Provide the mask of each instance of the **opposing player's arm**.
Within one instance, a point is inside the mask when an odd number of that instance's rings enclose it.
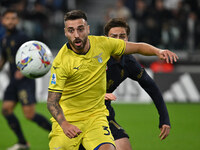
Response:
[[[159,136],[161,140],[165,139],[169,134],[170,130],[170,121],[167,108],[164,101],[161,93],[159,89],[153,79],[147,74],[145,70],[144,71],[141,77],[138,81],[141,86],[149,95],[152,99],[158,111],[159,115],[159,127],[161,131],[160,135]]]
[[[173,63],[173,61],[176,62],[178,58],[178,56],[174,53],[168,50],[163,50],[155,47],[146,43],[138,43],[130,42],[126,42],[126,48],[124,53],[126,54],[130,54],[137,53],[148,56],[152,56],[155,55],[159,57],[159,58],[164,60],[168,63]]]
[[[48,93],[47,106],[47,107],[49,111],[61,127],[66,136],[70,137],[68,138],[73,138],[78,136],[81,132],[81,130],[76,127],[77,126],[72,125],[66,120],[62,109],[59,103],[62,93],[52,92],[49,91]]]

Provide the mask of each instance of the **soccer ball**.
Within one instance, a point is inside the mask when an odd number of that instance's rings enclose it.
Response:
[[[33,78],[32,79],[41,77],[45,75],[50,69],[52,64],[53,58],[53,56],[50,49],[49,49],[47,45],[39,41],[28,41],[21,45],[17,52],[16,57],[16,63],[17,67],[21,72],[23,75],[29,78]]]

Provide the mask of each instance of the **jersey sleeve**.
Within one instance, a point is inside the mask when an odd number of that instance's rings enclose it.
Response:
[[[110,53],[111,55],[115,55],[119,56],[123,55],[126,47],[126,42],[124,40],[118,39],[107,37],[108,41],[107,45],[108,47],[109,50],[110,48]]]
[[[67,79],[67,75],[65,71],[65,70],[62,65],[58,64],[57,64],[54,62],[51,68],[51,74],[49,84],[48,91],[53,92],[57,92],[62,93],[63,90]]]
[[[144,70],[143,74],[140,80],[138,81],[140,85],[149,95],[152,99],[158,111],[159,115],[159,128],[161,128],[163,124],[167,124],[167,125],[171,126],[170,123],[170,121],[168,111],[165,103],[161,93],[159,89],[153,79],[147,74],[145,70]]]
[[[131,80],[137,80],[140,85],[149,95],[152,99],[158,111],[160,117],[159,118],[159,128],[161,128],[163,124],[166,124],[170,126],[170,121],[167,108],[161,93],[155,82],[147,73],[144,68],[141,67],[141,66],[135,59],[132,55],[126,55],[126,65],[129,67],[127,67],[129,70],[129,78],[133,79]]]

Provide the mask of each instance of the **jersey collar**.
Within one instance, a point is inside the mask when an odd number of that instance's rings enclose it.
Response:
[[[89,49],[86,53],[82,54],[77,53],[74,51],[73,50],[70,44],[67,42],[66,44],[67,48],[71,50],[75,53],[79,55],[86,55],[90,50],[90,46]]]

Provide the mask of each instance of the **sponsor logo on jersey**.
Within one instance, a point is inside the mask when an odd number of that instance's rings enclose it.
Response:
[[[53,66],[53,69],[55,70],[60,67]]]
[[[72,68],[78,70],[79,70],[80,66],[76,67]]]

